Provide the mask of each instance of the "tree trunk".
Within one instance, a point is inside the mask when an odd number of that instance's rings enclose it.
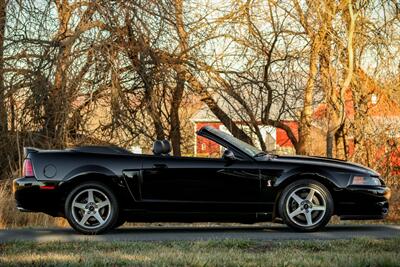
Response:
[[[164,127],[163,126],[161,118],[161,109],[156,106],[158,101],[154,91],[154,85],[151,84],[149,88],[146,89],[146,94],[145,98],[146,104],[146,108],[152,120],[156,135],[156,140],[161,140],[165,139]]]
[[[5,95],[4,72],[4,43],[5,35],[6,13],[6,0],[0,0],[0,135],[3,139],[7,134],[8,130],[8,121],[7,112],[5,104]]]
[[[181,137],[179,112],[179,108],[181,104],[184,89],[184,85],[185,81],[178,77],[177,78],[177,82],[176,87],[173,93],[173,97],[171,105],[170,114],[170,136],[173,153],[174,156],[181,156]]]
[[[335,134],[334,129],[331,127],[337,125],[338,121],[337,114],[338,98],[337,100],[336,82],[333,76],[330,63],[331,59],[331,39],[329,34],[327,34],[323,42],[320,53],[320,62],[321,82],[323,89],[325,93],[326,105],[326,119],[327,123],[326,142],[326,156],[332,159],[334,148],[334,138]]]
[[[336,153],[335,158],[342,159],[347,159],[346,143],[344,129],[345,125],[343,123],[342,126],[336,131],[335,135],[335,139]]]
[[[347,45],[346,54],[347,58],[342,61],[346,61],[347,65],[344,69],[344,74],[345,78],[343,82],[340,87],[340,94],[336,95],[336,91],[332,93],[331,97],[332,101],[328,102],[328,106],[332,105],[331,109],[332,117],[329,124],[328,131],[327,142],[329,141],[331,143],[327,143],[327,154],[329,154],[331,158],[333,154],[333,142],[339,131],[343,128],[346,117],[345,102],[346,102],[345,95],[353,79],[354,61],[354,49],[353,42],[355,31],[357,15],[359,15],[353,11],[352,1],[348,1],[347,9],[344,11],[347,28]],[[336,154],[339,154],[338,150]]]
[[[304,92],[304,104],[303,109],[301,113],[299,129],[299,138],[297,150],[298,154],[306,155],[310,154],[311,141],[311,127],[313,107],[314,90],[315,84],[315,80],[317,75],[318,67],[318,58],[321,42],[320,36],[321,34],[320,32],[314,39],[312,44],[310,53],[309,72],[307,83]]]
[[[176,156],[181,156],[181,149],[180,144],[181,146],[181,140],[180,123],[179,116],[177,110],[172,112],[171,115],[171,125],[170,134],[171,144],[173,151],[173,155]]]
[[[65,106],[68,98],[66,90],[66,83],[67,59],[68,53],[63,46],[59,53],[55,75],[54,83],[49,93],[45,110],[46,115],[45,128],[44,130],[51,139],[56,142],[57,145],[63,145],[65,141],[64,130],[67,116],[68,108]]]
[[[176,81],[176,85],[173,92],[170,110],[170,137],[174,156],[181,156],[181,138],[179,110],[182,101],[184,90],[185,84],[184,75],[184,71],[178,68],[177,72]],[[179,38],[180,61],[184,62],[187,58],[186,54],[188,49],[188,36],[186,31],[184,27],[183,12],[183,0],[176,0],[174,4],[175,4],[175,10],[176,28]]]

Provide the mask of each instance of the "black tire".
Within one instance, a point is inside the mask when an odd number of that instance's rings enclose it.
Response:
[[[119,215],[119,207],[117,199],[115,195],[110,188],[101,182],[92,181],[83,183],[73,188],[66,198],[65,207],[65,214],[70,226],[80,233],[91,235],[103,233],[108,231],[114,228],[118,221]],[[90,191],[93,200],[92,202],[88,202]],[[104,204],[109,203],[109,206]],[[99,206],[104,205],[104,208]],[[80,205],[78,207],[74,205]]]
[[[117,221],[113,228],[114,229],[121,227],[122,225],[126,223],[126,221],[125,217],[124,217],[120,215],[120,216]]]
[[[331,195],[328,189],[323,184],[311,179],[303,179],[294,182],[285,187],[278,202],[279,215],[280,214],[284,223],[296,231],[307,232],[316,231],[324,227],[329,222],[334,210],[334,203]]]

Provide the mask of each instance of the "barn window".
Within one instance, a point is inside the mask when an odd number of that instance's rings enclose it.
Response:
[[[201,151],[205,151],[206,149],[206,145],[207,144],[203,143],[201,145]]]

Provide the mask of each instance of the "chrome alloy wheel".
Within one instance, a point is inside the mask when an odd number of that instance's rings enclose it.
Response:
[[[291,193],[286,202],[286,211],[291,221],[296,224],[303,227],[310,227],[314,226],[320,222],[324,216],[327,208],[325,199],[322,194],[318,189],[310,187],[300,187]]]
[[[106,194],[96,189],[85,189],[77,194],[73,200],[71,209],[72,211],[73,219],[81,226],[88,229],[92,229],[100,227],[104,225],[110,217],[112,210],[111,202],[110,201]]]

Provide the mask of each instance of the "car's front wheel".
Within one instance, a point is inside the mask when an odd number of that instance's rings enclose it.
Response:
[[[308,179],[302,179],[294,182],[288,185],[283,191],[278,204],[280,213],[284,222],[290,227],[299,231],[315,231],[325,226],[329,221],[333,213],[333,199],[328,189],[322,184],[314,180]]]
[[[122,226],[126,223],[126,219],[122,216],[120,214],[120,216],[117,221],[113,228],[114,229],[118,228]]]
[[[113,192],[104,184],[97,182],[86,182],[74,188],[67,196],[65,206],[65,211],[66,217],[70,225],[76,230],[84,234],[97,234],[102,233],[113,228],[117,222],[119,210],[118,202]]]

